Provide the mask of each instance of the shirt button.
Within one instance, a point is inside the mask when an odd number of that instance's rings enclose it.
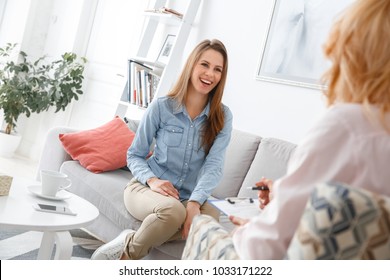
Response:
[[[191,143],[189,143],[188,146],[191,146]]]
[[[192,128],[195,126],[193,125],[189,126]]]

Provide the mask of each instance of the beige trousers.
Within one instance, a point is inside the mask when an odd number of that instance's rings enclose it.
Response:
[[[140,259],[147,255],[151,248],[158,246],[167,241],[181,239],[181,229],[186,217],[186,205],[188,201],[181,202],[174,198],[165,196],[153,191],[148,187],[133,179],[128,184],[124,192],[124,201],[126,208],[132,216],[139,220],[143,221],[139,229],[133,234],[127,236],[124,254],[130,259]],[[219,219],[219,211],[207,202],[201,206],[200,210],[202,214],[210,215],[216,219]]]

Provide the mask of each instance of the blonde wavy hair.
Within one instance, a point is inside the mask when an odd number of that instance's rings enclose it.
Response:
[[[217,135],[224,128],[224,113],[222,105],[222,98],[226,81],[228,66],[228,57],[226,49],[223,43],[216,39],[211,40],[205,40],[199,43],[190,54],[178,79],[172,90],[167,95],[167,96],[176,100],[180,104],[185,104],[187,96],[187,91],[193,69],[203,53],[207,50],[212,49],[222,54],[224,60],[221,78],[219,82],[209,94],[210,108],[209,116],[203,128],[202,137],[202,146],[207,154],[209,151]]]
[[[364,105],[365,111],[369,113],[369,105],[375,105],[379,107],[380,111],[380,119],[385,128],[390,131],[390,129],[386,124],[384,118],[385,114],[390,111],[390,0],[357,0],[343,13],[333,26],[327,42],[324,47],[324,51],[327,58],[331,60],[332,64],[331,68],[323,75],[322,80],[329,87],[324,92],[329,106],[337,102],[359,103]]]

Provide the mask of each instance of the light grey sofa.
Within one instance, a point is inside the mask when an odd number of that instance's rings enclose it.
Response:
[[[125,208],[123,200],[123,191],[128,181],[132,178],[132,174],[128,171],[120,169],[113,171],[96,174],[87,170],[76,161],[72,160],[63,148],[59,138],[60,133],[73,132],[77,130],[65,127],[57,127],[50,130],[46,138],[41,158],[39,163],[38,174],[41,169],[60,170],[68,175],[72,181],[70,191],[89,201],[99,209],[101,215],[86,229],[105,242],[112,240],[124,229],[128,228],[137,229],[141,223],[130,215]],[[233,129],[232,138],[227,150],[222,180],[214,191],[213,196],[220,199],[228,197],[256,197],[258,193],[246,188],[252,186],[263,176],[272,179],[276,179],[285,174],[288,161],[296,145],[285,141],[272,138],[262,138],[256,135]],[[153,249],[145,259],[180,259],[184,245],[184,241],[173,241],[162,245]],[[221,215],[220,222],[229,229],[234,228],[227,217]],[[134,132],[136,128],[136,122],[130,121],[129,126]]]

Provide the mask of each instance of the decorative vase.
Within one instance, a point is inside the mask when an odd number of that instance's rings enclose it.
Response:
[[[21,139],[21,135],[10,134],[6,134],[2,132],[0,132],[0,157],[4,157],[8,158],[13,157],[14,153],[18,147],[20,143]]]

